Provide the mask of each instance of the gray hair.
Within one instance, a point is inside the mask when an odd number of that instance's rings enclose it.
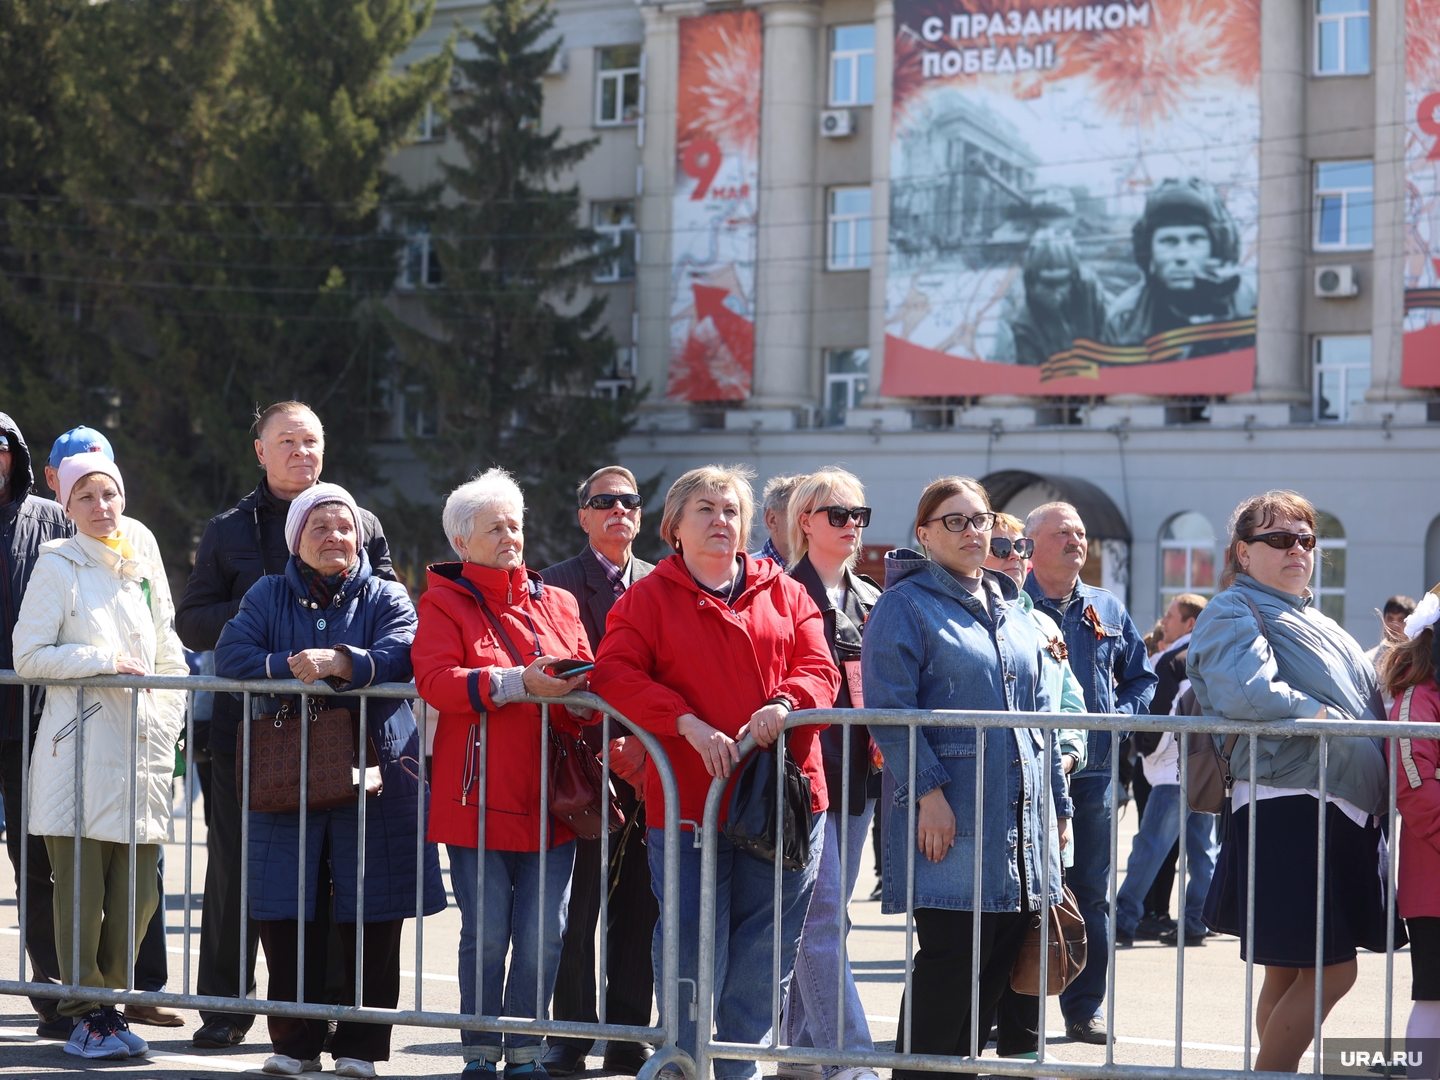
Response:
[[[1055,511],[1068,511],[1078,518],[1082,517],[1077,508],[1071,503],[1060,501],[1053,501],[1041,505],[1030,512],[1025,521],[1025,535],[1033,537],[1033,530],[1039,527],[1046,516]]]
[[[590,496],[592,486],[604,476],[616,476],[626,481],[634,491],[638,492],[639,488],[634,474],[624,466],[612,465],[600,468],[583,481],[577,488],[577,497],[579,508],[583,509]]]
[[[778,476],[767,481],[762,492],[762,511],[786,511],[791,497],[795,489],[806,476],[802,475]]]
[[[478,514],[504,507],[515,509],[523,520],[525,507],[523,492],[511,474],[501,468],[493,467],[456,488],[448,496],[443,510],[442,521],[446,536],[457,555],[463,555],[455,542],[457,537],[468,537],[473,529],[474,519]]]

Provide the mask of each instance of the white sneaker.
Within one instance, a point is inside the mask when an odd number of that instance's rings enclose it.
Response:
[[[796,1063],[778,1063],[777,1074],[783,1080],[821,1080],[824,1075],[824,1067],[818,1064]]]
[[[287,1055],[275,1054],[267,1058],[262,1068],[263,1073],[275,1075],[293,1076],[305,1073],[322,1071],[322,1064],[319,1058],[303,1061]]]
[[[365,1060],[346,1057],[340,1057],[335,1060],[335,1076],[358,1078],[365,1080],[376,1077],[377,1073],[373,1063]]]
[[[860,1066],[840,1069],[825,1079],[827,1080],[879,1080],[878,1074],[869,1067]]]

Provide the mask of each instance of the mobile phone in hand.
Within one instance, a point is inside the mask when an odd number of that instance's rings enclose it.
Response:
[[[579,659],[566,659],[558,661],[546,668],[546,673],[556,678],[570,678],[590,672],[595,666],[593,662]]]

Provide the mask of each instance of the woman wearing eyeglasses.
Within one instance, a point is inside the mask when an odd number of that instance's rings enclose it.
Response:
[[[1232,516],[1221,589],[1197,618],[1189,646],[1187,672],[1203,715],[1267,722],[1293,718],[1384,719],[1373,667],[1354,638],[1317,608],[1310,586],[1316,557],[1315,508],[1303,497],[1290,491],[1271,491],[1244,501]],[[1249,739],[1234,740],[1229,769],[1235,778],[1231,826],[1205,906],[1205,921],[1212,929],[1241,936],[1241,952],[1266,968],[1255,1019],[1261,1040],[1256,1069],[1294,1072],[1312,1037],[1315,988],[1319,749],[1316,738],[1258,738],[1255,791],[1251,793]],[[1328,739],[1324,931],[1323,1007],[1326,1014],[1356,981],[1358,947],[1384,951],[1386,924],[1379,861],[1381,834],[1374,816],[1385,811],[1386,767],[1379,745],[1368,738]],[[1245,939],[1249,817],[1256,814],[1254,941]],[[1223,752],[1229,740],[1216,736]]]
[[[870,730],[884,754],[887,788],[895,793],[887,812],[882,910],[889,915],[906,911],[908,850],[915,843],[914,918],[920,946],[906,1003],[912,1030],[907,1047],[903,1013],[896,1050],[943,1055],[969,1055],[972,981],[979,989],[978,1013],[983,1023],[994,1013],[1041,897],[1042,857],[1049,860],[1049,900],[1061,901],[1060,838],[1071,814],[1058,746],[1052,739],[1047,759],[1042,731],[1030,727],[987,729],[983,759],[984,807],[979,904],[981,951],[979,971],[972,971],[972,933],[977,897],[974,867],[977,732],[975,728],[921,727],[916,731],[914,778],[909,773],[909,731],[893,725]],[[925,553],[902,549],[886,554],[887,588],[871,612],[861,660],[867,708],[1045,712],[1060,709],[1045,678],[1043,654],[1047,644],[1019,598],[1019,588],[1009,576],[985,568],[995,519],[985,489],[968,477],[947,477],[929,484],[920,498],[914,532]],[[1059,821],[1043,818],[1043,785],[1050,784]],[[909,833],[908,804],[916,796],[916,836]],[[896,1069],[896,1080],[924,1077],[924,1073]]]
[[[825,836],[815,888],[802,931],[785,1012],[784,1042],[801,1047],[841,1048],[839,1009],[844,1009],[844,1050],[874,1050],[867,1021],[843,946],[844,934],[836,920],[853,893],[879,789],[879,772],[871,766],[870,734],[864,725],[832,726],[819,733],[830,808],[824,815]],[[847,471],[829,467],[801,479],[790,497],[788,514],[792,577],[803,585],[823,616],[826,640],[842,678],[835,704],[836,708],[864,707],[860,668],[862,632],[881,589],[871,578],[853,572],[862,547],[862,532],[872,517],[859,479]],[[823,1075],[841,1080],[878,1080],[869,1067],[828,1066]],[[781,1077],[810,1077],[819,1074],[820,1066],[780,1064]],[[846,740],[849,744],[849,802],[843,805]],[[843,876],[840,843],[847,840]],[[837,996],[843,976],[843,998]]]

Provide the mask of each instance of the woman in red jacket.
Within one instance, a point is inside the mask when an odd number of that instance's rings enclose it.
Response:
[[[659,736],[675,772],[680,808],[647,801],[652,889],[663,903],[663,837],[665,827],[693,829],[702,816],[712,777],[734,777],[739,759],[736,745],[748,732],[764,748],[777,741],[790,710],[832,706],[839,683],[820,612],[803,587],[770,560],[757,560],[743,553],[754,505],[748,469],[711,466],[689,471],[675,482],[666,497],[660,533],[676,552],[619,598],[610,615],[590,687],[628,718]],[[721,835],[717,871],[714,1025],[719,1040],[759,1044],[771,1027],[774,865],[737,850]],[[808,866],[783,873],[780,968],[788,980],[819,863],[824,814],[815,817]],[[680,979],[697,978],[700,851],[688,840],[680,845]],[[788,748],[810,780],[814,812],[829,807],[817,727],[805,726],[788,733]],[[755,1062],[716,1060],[715,1076],[726,1079],[752,1076]],[[696,1024],[682,1006],[680,1048],[695,1054]],[[659,971],[662,926],[656,924],[651,960]],[[648,765],[646,791],[660,791],[653,763]]]
[[[555,698],[584,687],[586,677],[554,678],[545,669],[560,659],[593,658],[574,597],[566,591],[545,585],[523,562],[523,494],[507,472],[494,468],[450,493],[442,515],[446,534],[462,561],[430,565],[411,656],[420,695],[440,713],[435,736],[428,840],[447,843],[454,891],[462,916],[458,967],[462,1014],[535,1017],[538,981],[548,1010],[557,974],[575,847],[573,832],[552,816],[544,865],[545,928],[537,940],[541,876],[541,709],[514,699],[527,694]],[[507,1078],[545,1080],[542,1036],[510,1033],[502,1036]],[[501,1034],[461,1029],[465,1076],[494,1077],[502,1052]],[[474,1000],[477,924],[484,936],[481,1001]],[[551,724],[575,732],[576,718],[558,706],[550,711]],[[484,846],[484,908],[477,911],[478,847]],[[513,945],[508,980],[504,962]],[[478,806],[486,809],[482,834]]]
[[[1413,1004],[1405,1039],[1440,1039],[1440,739],[1399,739],[1395,763],[1397,803],[1403,824],[1399,844],[1398,906],[1410,938]],[[1435,624],[1440,618],[1440,586],[1427,594],[1405,622],[1405,640],[1389,647],[1381,663],[1381,676],[1387,693],[1395,698],[1390,719],[1405,722],[1440,723],[1440,686],[1437,682]],[[1435,1078],[1436,1063],[1427,1059],[1418,1075]]]

